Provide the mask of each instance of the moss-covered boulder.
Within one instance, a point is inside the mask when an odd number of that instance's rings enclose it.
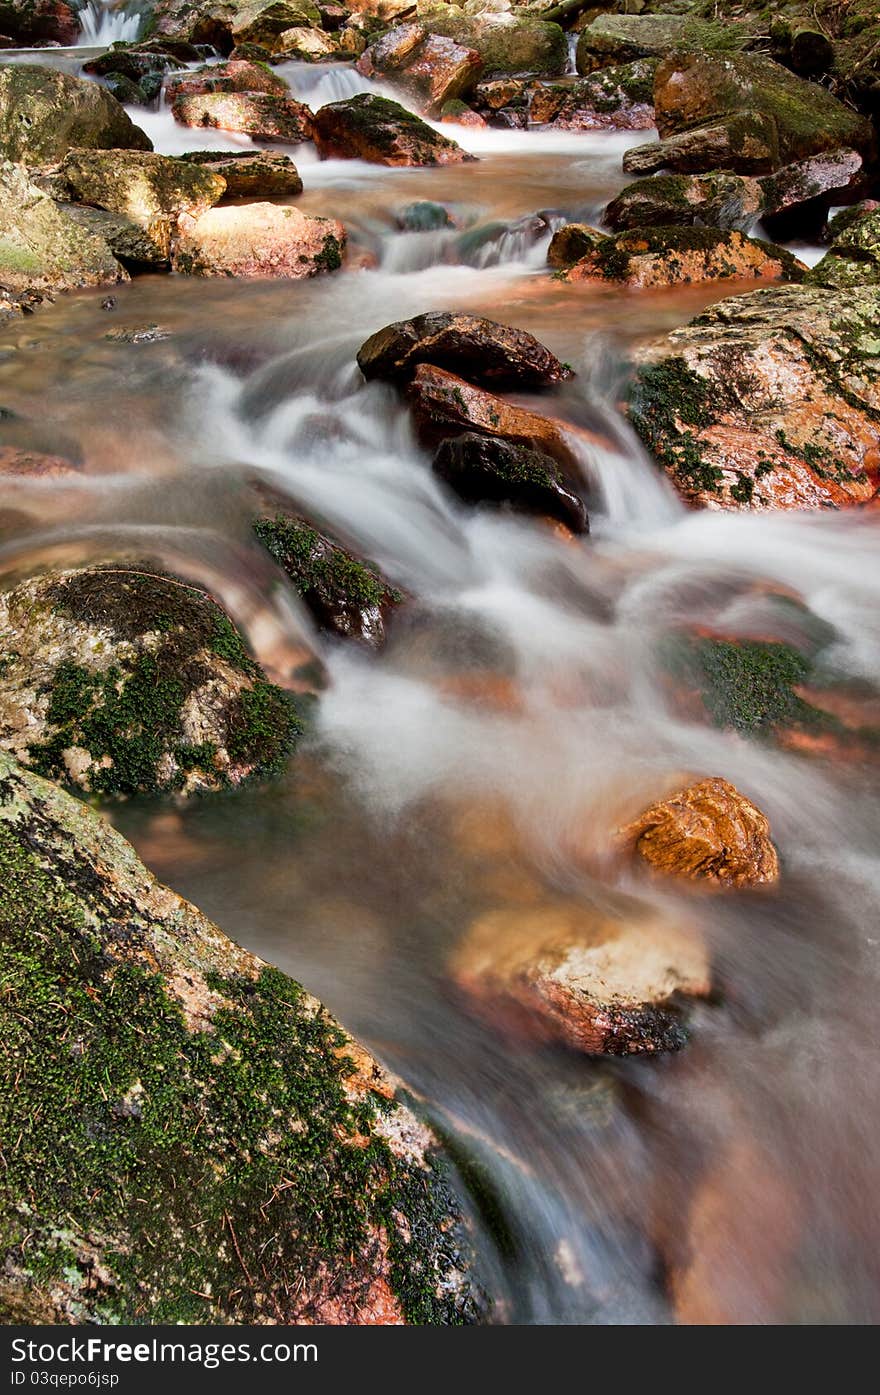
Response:
[[[840,288],[880,284],[880,211],[873,210],[847,220],[833,235],[828,253],[807,275],[808,282],[821,286]]]
[[[605,209],[604,221],[614,232],[646,227],[703,225],[721,229],[747,231],[758,221],[764,208],[763,191],[759,180],[730,173],[715,172],[704,175],[667,174],[637,181],[627,186]]]
[[[185,67],[186,62],[197,62],[200,56],[199,50],[194,47],[184,46],[183,54],[177,56],[154,41],[135,45],[120,43],[112,45],[108,50],[86,60],[82,66],[82,71],[91,75],[107,79],[115,74],[124,76],[135,84],[139,83],[146,77],[173,71]]]
[[[743,111],[715,122],[707,123],[656,142],[645,142],[625,152],[621,163],[626,174],[644,175],[666,170],[682,173],[701,173],[716,170],[732,171],[744,175],[765,174],[778,168],[781,162],[776,124],[770,116],[759,112]]]
[[[418,22],[432,34],[445,36],[480,55],[486,77],[522,74],[554,76],[564,74],[568,64],[568,48],[565,34],[559,25],[521,14],[485,12],[474,16],[455,5],[447,5],[429,0],[427,4],[419,4]]]
[[[222,176],[208,168],[150,152],[78,150],[70,151],[61,164],[58,174],[71,198],[78,202],[124,216],[144,229],[175,228],[181,218],[197,218],[215,204],[226,192],[226,183]]]
[[[102,240],[119,264],[128,272],[132,274],[170,270],[171,230],[167,220],[158,220],[146,228],[126,216],[90,206],[70,203],[56,203],[56,209],[69,220],[87,233]]]
[[[232,36],[236,44],[257,44],[273,53],[283,48],[283,35],[294,28],[307,27],[321,27],[319,10],[308,0],[258,0],[252,4],[239,7],[231,28]]]
[[[30,181],[23,166],[0,160],[0,283],[11,292],[65,290],[113,283],[126,278],[126,274],[112,253],[105,239],[96,230],[82,227],[46,194]]]
[[[689,502],[712,508],[838,508],[866,502],[877,494],[880,426],[880,289],[871,287],[836,290],[804,285],[769,288],[720,302],[643,354],[631,391],[630,417],[640,436]]]
[[[557,462],[545,453],[523,445],[474,433],[466,433],[441,442],[433,461],[433,470],[466,502],[506,506],[520,512],[556,519],[577,534],[588,532],[588,519],[583,500],[565,477]]]
[[[547,260],[549,265],[556,269],[566,269],[590,254],[605,240],[607,234],[586,224],[570,223],[560,228],[554,233],[548,248]]]
[[[481,317],[458,312],[439,311],[427,313],[388,325],[374,333],[358,350],[357,363],[366,378],[400,382],[408,380],[419,363],[430,363],[467,376],[471,381],[489,386],[532,391],[551,387],[570,377],[572,373],[544,345],[528,332]]]
[[[296,195],[302,192],[303,184],[296,167],[290,157],[284,154],[259,150],[238,152],[210,151],[187,152],[180,160],[196,164],[225,180],[227,198],[269,198]]]
[[[0,753],[0,939],[2,950],[0,1129],[11,1146],[0,1179],[1,1319],[55,1323],[463,1323],[479,1313],[456,1199],[433,1133],[403,1103],[396,1084],[301,986],[240,948],[192,906],[155,881],[126,841],[91,809]]]
[[[532,124],[549,125],[562,130],[649,129],[654,126],[653,81],[657,59],[644,59],[599,71],[587,77],[562,79],[534,84],[529,109],[529,119]]]
[[[697,51],[733,51],[744,47],[749,39],[749,30],[736,25],[704,20],[685,14],[602,14],[581,30],[578,40],[576,58],[578,73],[588,74],[597,70],[646,58],[658,59],[679,48]]]
[[[188,94],[184,92],[173,99],[172,110],[175,120],[183,125],[198,128],[215,129],[249,135],[257,139],[297,144],[313,139],[313,115],[307,106],[285,95],[265,92],[209,92],[202,94]]]
[[[34,165],[49,164],[62,158],[72,148],[152,150],[151,141],[131,120],[122,106],[106,89],[93,82],[73,77],[58,70],[36,65],[17,64],[0,67],[0,156]]]
[[[39,773],[94,793],[109,796],[213,790],[280,773],[295,744],[301,726],[288,696],[269,682],[225,612],[201,589],[130,562],[34,577],[0,596],[0,745]]]
[[[427,123],[396,102],[372,93],[361,93],[353,97],[324,105],[314,117],[314,138],[322,158],[355,158],[386,166],[434,166],[460,163],[475,159],[455,142],[439,134]]]
[[[172,262],[175,270],[185,275],[301,279],[337,270],[341,267],[346,243],[346,232],[339,220],[307,216],[296,208],[264,202],[211,209],[181,234],[174,248]]]
[[[747,236],[741,232],[707,227],[659,227],[635,229],[605,238],[582,259],[560,274],[562,280],[620,282],[636,289],[720,279],[778,279],[801,280],[806,268],[787,250]]]
[[[663,139],[745,114],[762,118],[771,132],[772,170],[821,152],[845,147],[868,153],[874,145],[871,124],[820,86],[800,78],[766,57],[755,54],[709,54],[697,52],[673,55],[661,61],[656,71],[654,97],[658,130]]]
[[[317,529],[306,519],[296,514],[276,512],[273,516],[258,520],[253,527],[257,537],[283,569],[310,611],[319,627],[342,638],[353,638],[378,648],[385,640],[388,621],[393,610],[403,599],[403,594],[388,583],[373,566],[354,555],[350,550]]]

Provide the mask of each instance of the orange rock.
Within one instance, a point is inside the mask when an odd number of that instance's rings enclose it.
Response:
[[[685,1039],[674,996],[705,996],[711,988],[707,950],[695,930],[674,925],[637,905],[627,906],[618,919],[572,901],[545,902],[535,905],[525,904],[487,912],[476,920],[455,953],[451,967],[452,978],[477,1006],[510,1026],[565,1043],[591,1054],[650,1054],[679,1048]]]
[[[657,871],[694,880],[703,880],[721,885],[742,886],[776,882],[779,876],[778,855],[770,837],[769,823],[764,814],[724,778],[709,778],[694,784],[651,806],[638,818],[620,831],[621,840],[630,846]]]
[[[0,475],[26,478],[59,477],[78,473],[81,467],[62,457],[44,454],[10,446],[0,447]]]
[[[684,227],[634,229],[604,240],[560,276],[563,281],[619,282],[634,288],[645,288],[720,279],[758,279],[775,280],[802,275],[806,268],[785,251],[753,239],[738,231]]]

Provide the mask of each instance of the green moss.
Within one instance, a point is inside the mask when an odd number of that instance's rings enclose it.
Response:
[[[254,530],[258,538],[284,570],[305,600],[323,613],[333,613],[341,607],[363,609],[379,608],[402,599],[401,593],[390,588],[375,571],[300,519],[278,514],[273,520],[265,519],[255,523]]]
[[[704,459],[698,438],[690,428],[700,429],[710,425],[714,419],[717,404],[713,403],[710,385],[686,365],[683,359],[673,358],[660,363],[643,367],[637,375],[630,390],[629,415],[634,427],[659,463],[677,477],[686,489],[720,494],[723,477],[721,470]]]
[[[0,1017],[3,1039],[0,1133],[16,1145],[4,1151],[0,1231],[9,1270],[38,1287],[62,1275],[91,1321],[152,1323],[283,1321],[304,1291],[326,1289],[321,1266],[348,1272],[350,1255],[366,1251],[381,1225],[389,1225],[392,1282],[411,1321],[462,1322],[461,1303],[436,1292],[455,1263],[454,1240],[442,1231],[456,1212],[443,1181],[398,1160],[375,1134],[361,1147],[384,1103],[371,1096],[351,1104],[344,1086],[352,1067],[336,1024],[306,1003],[300,986],[268,967],[258,978],[214,975],[209,986],[221,997],[208,1029],[192,1030],[158,975],[135,961],[142,933],[95,871],[43,820],[38,803],[21,821],[0,821]],[[85,903],[105,907],[99,939]],[[92,1258],[97,1243],[102,1263],[96,1273]]]
[[[54,610],[74,620],[110,629],[124,645],[118,660],[102,670],[63,660],[53,673],[46,718],[53,729],[47,740],[30,746],[30,763],[37,772],[53,779],[69,779],[63,753],[71,747],[84,748],[97,763],[89,771],[89,786],[95,793],[123,797],[172,791],[182,787],[186,773],[203,768],[211,784],[221,786],[229,780],[217,761],[218,749],[214,742],[188,743],[182,732],[183,707],[188,698],[215,675],[208,655],[215,654],[249,681],[227,704],[222,716],[225,747],[234,763],[250,768],[250,780],[278,775],[303,729],[291,697],[267,682],[231,621],[205,593],[171,578],[130,569],[108,568],[81,572],[59,582],[48,593]],[[166,757],[170,752],[177,768],[168,774]]]
[[[336,270],[342,265],[342,245],[339,240],[331,234],[327,234],[324,239],[322,251],[314,256],[314,265],[321,270],[329,272]]]
[[[812,669],[811,661],[791,646],[783,643],[742,640],[698,639],[685,644],[674,656],[671,665],[678,676],[694,682],[700,690],[708,713],[718,726],[729,727],[752,736],[769,736],[780,727],[815,729],[837,727],[834,719],[805,702],[792,690],[809,679]]]

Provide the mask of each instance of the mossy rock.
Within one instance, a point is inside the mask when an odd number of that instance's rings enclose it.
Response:
[[[623,189],[605,209],[604,220],[613,231],[623,231],[643,227],[703,225],[729,231],[733,230],[748,231],[760,217],[764,202],[761,185],[758,180],[717,170],[703,175],[667,174],[637,181]]]
[[[121,562],[34,578],[0,596],[0,639],[4,660],[0,674],[0,744],[38,772],[99,795],[115,796],[216,790],[281,773],[302,729],[290,697],[268,681],[225,612],[203,590],[135,563]]]
[[[82,226],[31,181],[23,166],[0,160],[0,281],[7,290],[18,292],[65,290],[109,284],[128,278],[99,230]]]
[[[865,211],[858,216],[845,218],[846,210],[839,217],[846,220],[837,224],[829,252],[808,274],[807,279],[810,283],[822,286],[840,288],[880,284],[880,210]]]
[[[392,611],[403,599],[403,594],[390,585],[377,571],[334,540],[320,532],[300,515],[279,513],[254,523],[254,530],[260,541],[284,570],[320,627],[343,638],[355,638],[376,647],[384,643],[387,621]]]
[[[220,174],[192,163],[150,152],[76,149],[69,152],[60,167],[60,176],[75,201],[124,216],[146,229],[152,228],[158,219],[175,224],[181,215],[197,218],[220,200],[226,192],[226,181]]]
[[[0,1238],[4,1259],[0,1320],[63,1323],[466,1323],[480,1312],[458,1203],[433,1134],[403,1102],[395,1084],[302,987],[233,943],[192,906],[155,881],[126,841],[91,809],[0,753],[0,1025],[3,1041],[0,1129],[14,1143],[0,1175]]]
[[[599,16],[581,31],[577,44],[576,59],[578,73],[588,74],[600,69],[645,58],[659,58],[678,48],[702,51],[734,51],[743,48],[749,42],[749,30],[734,23],[728,24],[680,14],[655,14],[643,15],[610,14]]]
[[[75,45],[79,33],[78,4],[70,5],[60,0],[0,0],[0,33],[14,41],[14,47],[29,47],[58,44],[64,46]]]
[[[49,164],[61,159],[72,148],[152,150],[152,144],[144,132],[133,123],[120,103],[104,88],[93,82],[39,65],[16,64],[0,67],[0,156],[33,165]]]
[[[780,730],[798,729],[818,731],[834,727],[834,719],[802,699],[795,690],[808,681],[813,667],[810,657],[787,643],[721,638],[694,638],[680,641],[670,653],[667,662],[674,677],[695,687],[700,693],[707,713],[715,725],[736,730],[752,737],[771,738]]]
[[[519,74],[555,76],[565,72],[568,64],[568,48],[565,34],[559,25],[523,15],[467,15],[455,5],[431,4],[419,8],[418,22],[430,33],[444,36],[478,53],[483,61],[483,76],[487,78]]]
[[[507,506],[516,511],[556,519],[577,534],[589,532],[587,513],[582,499],[566,478],[556,461],[543,452],[521,444],[474,433],[467,433],[441,442],[433,462],[433,470],[466,502]]]
[[[455,142],[441,135],[431,126],[397,102],[374,93],[358,93],[353,97],[326,104],[314,116],[315,141],[323,158],[359,158],[371,163],[393,166],[432,166],[474,161],[475,157],[466,152]]]

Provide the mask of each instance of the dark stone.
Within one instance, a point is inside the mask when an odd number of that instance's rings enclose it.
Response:
[[[536,390],[555,385],[571,376],[571,371],[537,340],[527,332],[480,317],[454,312],[429,312],[411,320],[394,323],[378,331],[363,344],[357,355],[358,364],[365,377],[394,381],[407,381],[419,363],[429,363],[466,377],[472,382],[497,388]]]
[[[518,511],[556,518],[577,533],[589,532],[588,518],[583,501],[566,482],[557,463],[543,452],[498,438],[470,433],[442,441],[434,459],[433,468],[463,500],[473,503],[507,504]]]

